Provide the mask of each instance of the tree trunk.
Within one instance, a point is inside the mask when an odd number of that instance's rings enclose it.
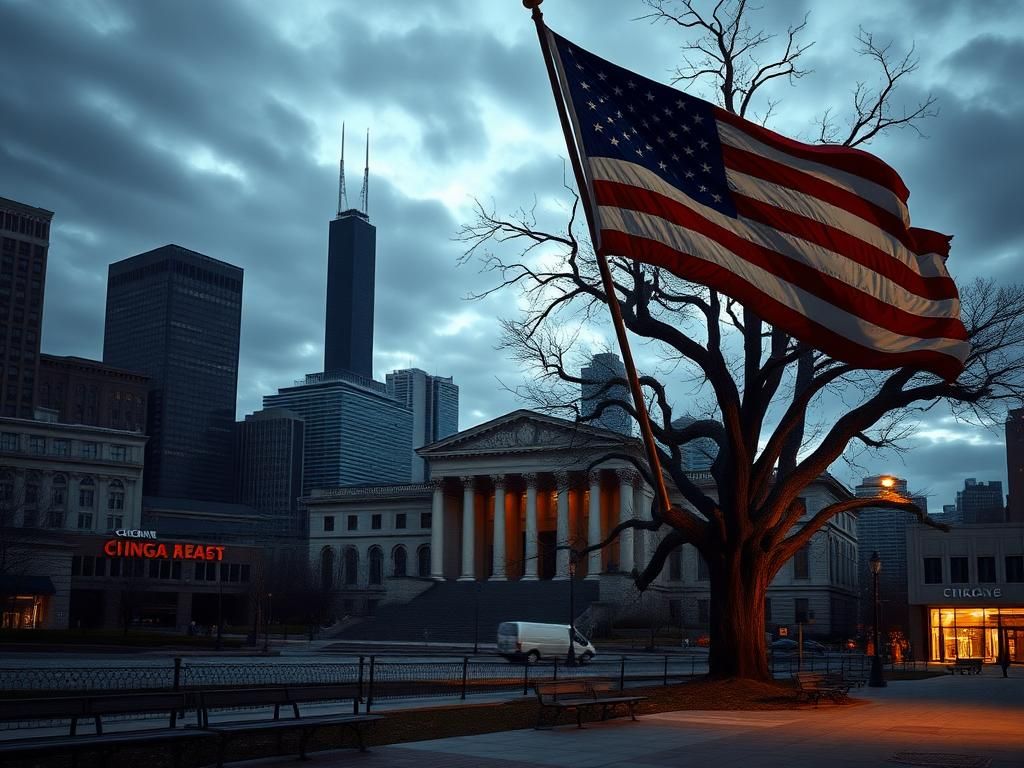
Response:
[[[711,677],[770,680],[767,658],[764,611],[764,601],[770,578],[766,573],[765,555],[744,555],[740,552],[723,552],[714,564],[709,563],[711,584],[709,613],[710,623],[709,671]]]

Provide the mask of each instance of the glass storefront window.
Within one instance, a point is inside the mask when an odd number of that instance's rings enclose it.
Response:
[[[980,658],[993,663],[1000,655],[1000,642],[1006,642],[1012,662],[1024,662],[1024,608],[987,608],[929,608],[930,640],[929,658],[933,661],[946,661],[958,658]]]

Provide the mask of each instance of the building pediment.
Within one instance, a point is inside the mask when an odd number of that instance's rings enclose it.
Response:
[[[637,442],[633,438],[526,410],[519,410],[453,435],[418,450],[417,453],[426,459],[454,455],[538,452],[607,448]]]

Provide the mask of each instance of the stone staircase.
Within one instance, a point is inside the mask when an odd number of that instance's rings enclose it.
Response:
[[[546,581],[530,582],[519,581],[499,582],[439,582],[408,603],[392,603],[379,606],[374,616],[339,631],[334,637],[339,640],[472,643],[475,629],[480,643],[494,644],[500,622],[513,620],[568,624],[570,589],[569,581]],[[598,597],[598,584],[594,581],[577,580],[574,585],[574,612],[577,617],[583,615]]]

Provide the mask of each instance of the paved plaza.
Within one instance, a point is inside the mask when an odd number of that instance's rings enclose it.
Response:
[[[713,711],[670,712],[643,716],[639,722],[620,720],[586,726],[582,731],[570,725],[544,731],[522,730],[377,747],[367,753],[345,750],[317,753],[314,763],[324,768],[351,766],[358,768],[526,768],[541,766],[562,766],[566,768],[650,768],[670,766],[729,768],[800,768],[818,766],[837,768],[865,768],[869,766],[925,765],[952,768],[1024,768],[1024,669],[1014,668],[1007,680],[994,668],[979,676],[947,676],[917,681],[894,682],[881,689],[862,688],[853,694],[865,704],[839,707],[827,704],[796,710],[757,712]],[[233,764],[237,768],[280,768],[296,766],[295,758],[274,758]]]

